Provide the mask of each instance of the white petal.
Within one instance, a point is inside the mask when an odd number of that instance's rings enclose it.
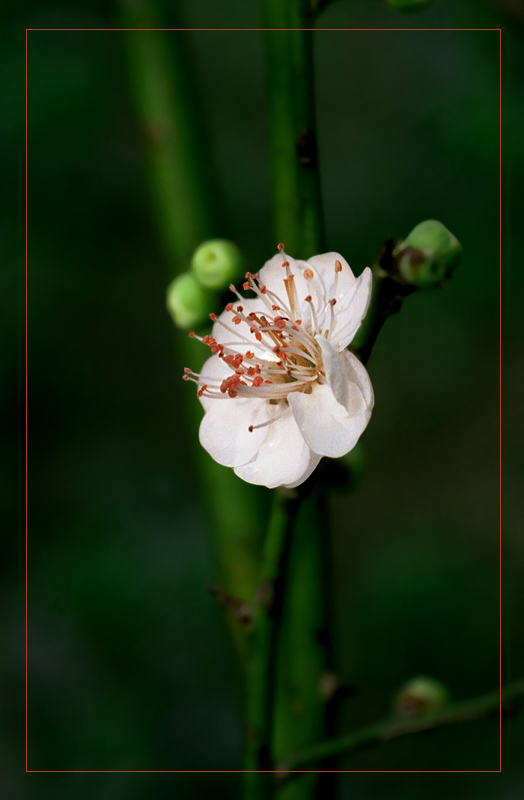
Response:
[[[337,300],[337,304],[347,304],[354,290],[356,279],[349,265],[341,255],[335,252],[330,252],[321,255],[315,256],[309,259],[307,263],[308,267],[315,273],[315,277],[321,281],[324,287],[327,302],[333,297]],[[339,273],[335,273],[335,264],[336,260],[340,262],[342,269]],[[335,276],[337,276],[335,291]]]
[[[267,428],[256,429],[251,432],[247,429],[251,426],[265,422],[272,413],[272,407],[265,399],[237,398],[230,398],[226,396],[226,399],[208,399],[208,407],[200,425],[199,434],[200,442],[206,451],[220,464],[233,467],[244,464],[253,459],[267,434]]]
[[[334,349],[330,342],[322,337],[316,337],[321,350],[324,368],[327,381],[337,401],[344,406],[349,413],[359,413],[358,409],[354,411],[355,393],[352,387],[356,385],[365,402],[366,409],[370,414],[374,404],[374,395],[370,378],[364,366],[355,355],[346,350],[339,353]]]
[[[349,383],[343,355],[335,350],[331,343],[322,336],[317,336],[316,339],[322,353],[322,360],[327,381],[333,393],[336,400],[347,409],[350,400],[349,393]]]
[[[374,405],[374,393],[369,375],[365,367],[355,355],[349,351],[345,350],[339,356],[343,358],[346,374],[349,381],[357,385],[365,400],[368,412],[370,413]]]
[[[350,383],[348,387],[346,400],[348,409],[339,403],[328,384],[314,384],[311,394],[294,392],[289,395],[288,400],[298,425],[305,440],[313,452],[323,456],[340,457],[354,447],[367,424],[369,417],[364,399],[356,384]]]
[[[344,302],[335,306],[335,328],[330,333],[329,340],[339,353],[347,347],[360,327],[370,305],[372,290],[372,271],[367,267],[355,282],[352,292]]]
[[[318,465],[322,457],[310,451],[310,458],[309,463],[305,472],[301,475],[299,479],[293,482],[294,483],[285,484],[286,488],[294,488],[303,483],[311,475]]]
[[[236,467],[234,471],[239,477],[248,482],[272,488],[285,485],[297,485],[308,476],[311,465],[309,449],[304,440],[292,414],[288,406],[286,415],[263,429],[266,433],[266,437],[260,447],[256,456],[249,463]]]

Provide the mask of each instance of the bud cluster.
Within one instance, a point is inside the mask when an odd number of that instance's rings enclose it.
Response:
[[[202,323],[207,317],[215,299],[214,293],[227,288],[242,270],[244,263],[243,254],[235,243],[222,239],[205,241],[197,249],[193,255],[190,266],[190,271],[183,273],[173,280],[167,291],[167,307],[175,323],[178,327],[187,329]]]

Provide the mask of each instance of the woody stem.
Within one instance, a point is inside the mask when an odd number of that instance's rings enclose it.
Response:
[[[264,27],[269,98],[269,121],[273,184],[273,209],[276,238],[297,258],[305,259],[325,250],[325,241],[316,140],[311,13],[309,0],[260,0]],[[314,487],[296,515],[294,536],[290,539],[285,591],[278,609],[279,619],[274,632],[276,643],[267,657],[275,663],[267,668],[275,673],[271,680],[273,709],[271,729],[267,730],[272,758],[277,760],[287,753],[298,751],[324,738],[328,731],[325,703],[320,694],[320,683],[324,671],[331,668],[330,622],[325,600],[329,583],[326,564],[329,541],[323,493],[321,487]],[[318,775],[309,775],[300,782],[282,789],[281,800],[309,800],[319,788]],[[327,787],[323,787],[323,796],[328,798]]]
[[[273,699],[275,684],[275,659],[279,621],[281,617],[285,573],[296,516],[301,498],[284,496],[277,491],[274,496],[272,512],[265,542],[260,586],[257,594],[253,629],[250,639],[250,656],[248,664],[247,740],[245,761],[244,800],[264,800],[271,795],[273,781],[272,775],[273,763],[271,748],[271,736],[274,707]]]

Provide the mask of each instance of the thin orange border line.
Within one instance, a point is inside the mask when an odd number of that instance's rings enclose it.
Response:
[[[222,32],[226,31],[239,32],[259,32],[272,30],[283,31],[380,31],[497,31],[501,32],[501,28],[320,28],[317,27],[313,28],[214,28],[27,28],[26,31],[205,31]]]
[[[27,331],[28,323],[27,300],[28,261],[28,39],[29,31],[180,31],[190,31],[237,32],[277,30],[348,31],[481,31],[499,31],[499,37],[499,699],[499,770],[321,770],[325,772],[340,774],[358,773],[498,773],[502,771],[502,551],[502,279],[502,28],[496,28],[295,28],[291,29],[247,28],[26,28],[25,33],[25,221],[25,268],[26,276],[25,299],[25,332],[26,336],[25,351],[25,438],[26,477],[25,482],[25,542],[26,546],[25,561],[25,645],[25,698],[26,744],[25,751],[26,773],[167,773],[171,774],[182,773],[232,773],[257,772],[242,770],[28,770],[28,763],[28,395],[27,390],[28,356]],[[300,774],[317,773],[320,770],[299,770]]]
[[[499,675],[500,681],[499,704],[499,759],[500,771],[502,771],[502,82],[501,78],[502,72],[502,52],[501,29],[499,35]]]
[[[25,691],[26,751],[25,756],[27,773],[28,769],[28,756],[27,745],[28,723],[28,479],[27,475],[28,463],[28,401],[27,388],[28,360],[27,311],[27,278],[28,256],[28,151],[27,121],[28,111],[28,93],[27,82],[28,78],[27,61],[27,40],[28,32],[26,28],[25,39],[25,219],[25,270],[26,274],[25,297],[25,424],[25,531]]]

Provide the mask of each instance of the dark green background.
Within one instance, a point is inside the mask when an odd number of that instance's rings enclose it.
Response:
[[[183,419],[181,366],[164,297],[168,269],[157,233],[122,33],[114,31],[30,31],[28,35],[29,247],[28,279],[29,511],[28,587],[29,770],[233,770],[239,768],[242,730],[234,659],[207,585],[216,577],[207,543],[202,498],[186,452],[199,445]],[[383,330],[368,367],[376,393],[376,408],[364,438],[368,468],[358,493],[333,497],[336,612],[341,677],[359,688],[343,709],[348,730],[388,714],[393,691],[412,675],[428,673],[444,680],[457,700],[498,685],[499,634],[498,527],[499,35],[497,31],[335,31],[315,34],[319,144],[329,248],[341,252],[358,274],[370,262],[386,236],[401,237],[425,217],[441,219],[464,245],[464,260],[446,290],[416,295]],[[87,2],[10,6],[2,50],[4,106],[0,131],[5,194],[0,237],[4,254],[1,365],[7,425],[1,464],[8,522],[4,545],[2,743],[5,797],[156,799],[207,796],[233,798],[240,780],[236,774],[30,774],[23,773],[23,709],[19,694],[24,652],[20,631],[24,593],[18,547],[21,495],[24,332],[22,326],[24,28],[109,28],[120,25],[117,5]],[[255,270],[276,251],[270,223],[270,182],[261,33],[205,31],[189,34],[201,86],[215,164],[232,232]],[[324,12],[318,24],[327,27],[503,27],[505,253],[518,256],[519,230],[510,210],[521,202],[522,168],[517,131],[522,128],[522,26],[495,3],[438,1],[424,14],[400,16],[377,0],[339,0]],[[500,775],[353,774],[342,777],[342,798],[409,798],[432,797],[518,798],[524,789],[518,769],[524,718],[504,722],[504,772]],[[497,720],[434,732],[355,756],[341,765],[348,770],[498,770]],[[522,518],[508,506],[504,547],[504,679],[522,674]],[[257,27],[257,3],[183,3],[184,25],[198,27]],[[506,406],[508,498],[518,497],[523,433],[517,391],[510,394]],[[520,285],[512,276],[506,303],[505,374],[521,374]],[[164,24],[175,24],[165,3]]]

